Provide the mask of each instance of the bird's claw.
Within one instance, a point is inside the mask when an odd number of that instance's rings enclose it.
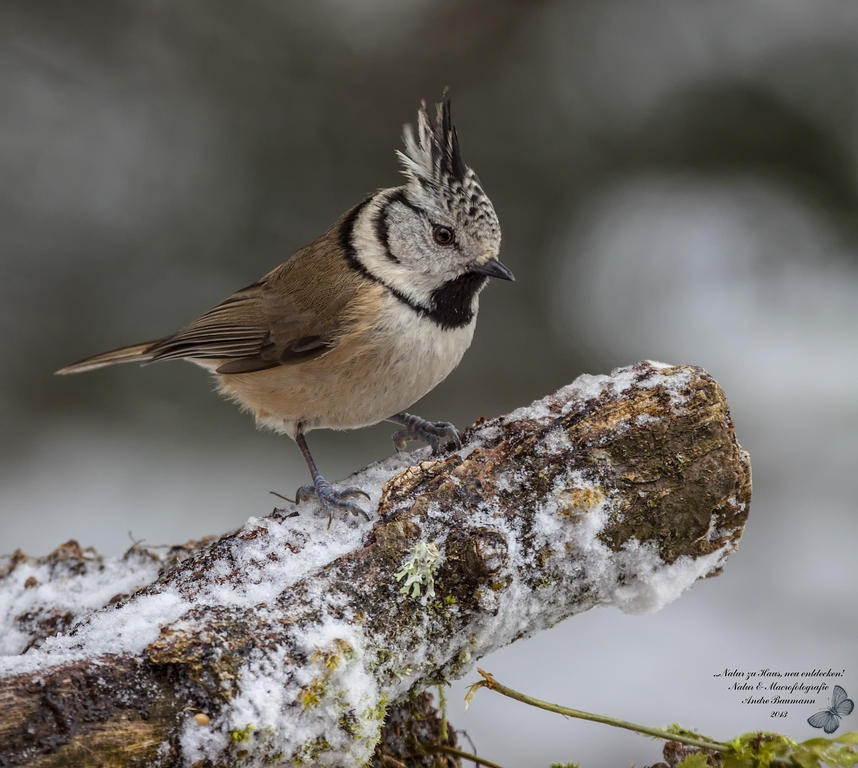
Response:
[[[404,451],[409,440],[419,440],[430,444],[432,449],[432,455],[437,455],[440,451],[442,444],[448,440],[455,443],[457,450],[462,449],[462,443],[457,428],[450,422],[430,422],[418,417],[410,416],[404,429],[396,431],[392,436],[395,448],[399,451]]]
[[[312,485],[301,486],[296,493],[297,502],[315,499],[329,512],[328,528],[330,526],[334,510],[347,510],[354,515],[362,515],[365,520],[369,521],[368,513],[358,505],[347,499],[362,496],[370,500],[369,495],[361,489],[355,487],[351,487],[338,491],[334,490],[330,483],[318,476]]]

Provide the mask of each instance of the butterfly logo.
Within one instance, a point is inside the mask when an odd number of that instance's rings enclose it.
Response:
[[[830,707],[815,714],[808,718],[808,722],[812,727],[824,729],[825,733],[830,734],[836,731],[840,724],[840,718],[848,715],[853,712],[854,704],[853,700],[849,699],[844,689],[840,685],[835,685],[832,694]]]

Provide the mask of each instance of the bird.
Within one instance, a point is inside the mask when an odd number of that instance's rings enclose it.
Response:
[[[491,278],[513,281],[515,276],[499,259],[501,231],[497,215],[475,172],[464,163],[446,89],[432,121],[424,100],[418,112],[416,133],[409,123],[403,129],[404,151],[396,151],[406,183],[374,192],[341,216],[328,230],[250,286],[236,292],[172,335],[104,352],[58,370],[60,375],[84,372],[119,363],[185,359],[213,372],[219,392],[253,415],[258,426],[292,437],[309,467],[312,483],[297,490],[296,502],[317,499],[330,518],[337,509],[369,518],[355,499],[369,495],[355,486],[336,491],[321,475],[307,445],[306,434],[315,429],[349,430],[389,421],[402,427],[391,436],[398,451],[411,439],[430,443],[434,455],[450,441],[461,449],[460,436],[453,423],[428,421],[405,411],[454,371],[473,340],[480,293]]]

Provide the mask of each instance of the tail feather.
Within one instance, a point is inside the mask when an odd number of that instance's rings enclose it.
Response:
[[[63,375],[88,371],[114,364],[129,362],[146,362],[152,358],[150,350],[162,340],[157,340],[123,347],[96,355],[65,367],[55,372],[59,375]]]

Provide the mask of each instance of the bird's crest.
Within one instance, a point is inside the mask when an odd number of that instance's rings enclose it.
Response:
[[[427,183],[437,186],[448,186],[452,180],[464,184],[468,169],[462,158],[455,126],[452,124],[450,100],[445,88],[442,103],[436,105],[436,118],[434,126],[430,118],[424,100],[418,114],[417,136],[410,124],[404,126],[403,137],[405,152],[397,151],[398,156],[403,165],[403,172],[409,179],[419,183]]]

